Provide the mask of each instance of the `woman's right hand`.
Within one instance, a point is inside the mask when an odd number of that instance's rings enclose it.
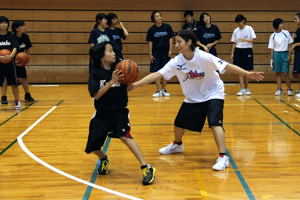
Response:
[[[208,53],[209,52],[209,48],[207,46],[203,46],[204,50],[204,51]]]
[[[113,84],[118,82],[124,79],[124,75],[122,71],[118,70],[114,70],[116,71],[113,71],[112,75],[112,79],[111,80]]]
[[[152,64],[155,60],[156,59],[152,56],[154,55],[150,55],[150,61]]]
[[[271,68],[273,68],[273,58],[272,60],[271,58],[270,63]]]

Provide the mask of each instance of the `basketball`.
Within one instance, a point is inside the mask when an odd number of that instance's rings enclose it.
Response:
[[[16,57],[16,65],[20,67],[23,67],[27,65],[30,59],[29,55],[28,54],[24,52],[21,52],[17,54]]]
[[[0,51],[0,56],[10,55],[11,53],[11,51],[7,49],[3,49],[1,50]],[[4,64],[7,64],[11,62],[12,61],[5,60],[1,60],[0,58],[0,62]]]
[[[137,65],[134,61],[130,60],[123,60],[117,64],[116,69],[122,71],[124,75],[124,80],[120,82],[124,84],[129,84],[135,82],[138,78],[139,74],[139,70]]]

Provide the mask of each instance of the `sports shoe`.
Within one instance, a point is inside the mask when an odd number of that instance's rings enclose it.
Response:
[[[300,93],[299,93],[295,95],[296,98],[300,98]]]
[[[245,89],[240,89],[240,91],[235,95],[239,96],[243,96],[245,93]]]
[[[274,95],[276,96],[280,96],[283,95],[283,90],[282,89],[278,89],[275,93]]]
[[[243,94],[250,95],[252,94],[250,90],[247,88],[244,89],[245,93]]]
[[[30,93],[25,93],[24,99],[27,101],[34,101],[34,99],[32,98]]]
[[[7,97],[8,96],[2,96],[1,99],[1,104],[8,104]]]
[[[143,175],[142,184],[144,185],[148,185],[152,183],[154,181],[155,177],[156,168],[153,167],[149,164],[145,164],[147,165],[141,166],[142,172],[143,170]]]
[[[159,152],[162,154],[166,154],[164,155],[169,154],[178,153],[183,152],[184,148],[184,146],[182,144],[180,145],[172,143],[172,144],[167,145],[167,146],[160,149]]]
[[[294,94],[294,93],[292,89],[288,89],[287,92],[288,96],[293,96]]]
[[[218,171],[220,171],[226,169],[229,165],[229,158],[225,155],[222,157],[218,157],[217,161],[216,159],[216,164],[212,166],[212,169]]]
[[[151,96],[155,97],[159,97],[163,96],[162,91],[157,91]]]
[[[21,101],[17,100],[15,100],[14,103],[14,110],[19,110],[21,107]]]
[[[170,92],[169,94],[166,89],[164,89],[161,91],[162,95],[162,96],[169,97],[170,96]]]
[[[105,156],[105,157],[101,159],[101,161],[100,165],[98,169],[98,173],[101,175],[105,175],[109,173],[108,167],[109,161],[107,156]]]

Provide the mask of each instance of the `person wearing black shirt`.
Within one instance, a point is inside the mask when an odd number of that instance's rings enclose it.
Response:
[[[197,27],[197,36],[201,45],[200,45],[202,48],[203,49],[216,56],[217,56],[217,52],[215,47],[221,38],[221,34],[218,27],[216,25],[212,24],[211,23],[211,18],[209,14],[204,12],[202,13],[201,13],[199,21]]]
[[[29,56],[29,50],[32,46],[29,36],[25,33],[26,26],[24,21],[18,20],[19,21],[14,21],[12,25],[12,29],[17,39],[18,45],[18,49],[17,53],[22,52],[24,52],[28,54]],[[18,82],[22,84],[25,94],[24,99],[27,101],[34,101],[34,100],[31,96],[29,89],[28,81],[27,78],[26,67],[24,66],[19,66],[19,64],[17,68],[16,66],[16,70]],[[29,63],[28,66],[30,66]]]
[[[172,28],[169,24],[163,23],[161,13],[158,11],[153,11],[151,15],[151,21],[155,24],[148,29],[147,34],[146,40],[149,44],[150,66],[150,72],[155,72],[161,69],[170,59],[172,55],[172,45],[174,33]],[[153,97],[170,96],[166,89],[167,81],[164,79],[155,81],[157,91],[153,95]],[[162,86],[161,84],[162,81]]]
[[[107,136],[114,138],[119,138],[130,150],[135,156],[140,163],[143,171],[143,179],[142,184],[146,185],[150,184],[154,181],[156,169],[149,164],[147,164],[141,151],[138,145],[132,137],[130,133],[129,115],[129,111],[127,107],[128,100],[127,89],[127,85],[122,84],[119,82],[124,76],[121,71],[115,70],[115,54],[113,50],[113,43],[106,41],[99,44],[95,44],[90,50],[91,62],[93,66],[89,74],[88,89],[90,94],[94,99],[94,105],[96,112],[90,122],[88,139],[85,151],[88,154],[92,152],[98,156],[101,161],[101,163],[98,169],[99,174],[108,174],[108,166],[109,162],[107,156],[101,150],[102,147]]]
[[[92,46],[96,44],[100,44],[102,42],[107,41],[111,41],[111,38],[107,30],[107,18],[105,14],[101,13],[100,13],[96,15],[96,24],[95,24],[93,29],[90,33],[89,39],[88,42]]]
[[[92,46],[94,46],[96,44],[100,44],[101,42],[108,41],[112,41],[112,39],[108,31],[107,30],[108,27],[107,22],[107,17],[105,14],[101,13],[100,13],[96,15],[96,22],[93,29],[90,33],[89,37],[88,42]],[[89,71],[90,71],[92,67],[91,62],[90,60],[89,62]]]
[[[108,29],[107,29],[111,37],[115,47],[116,58],[116,62],[123,60],[122,49],[122,39],[125,40],[129,33],[128,32],[122,22],[119,21],[117,15],[113,13],[109,13],[107,16],[107,23],[109,27]],[[121,27],[122,28],[115,27],[119,24]]]
[[[6,92],[3,88],[5,88],[6,84],[12,87],[12,91],[15,99],[14,104],[14,109],[17,110],[21,108],[21,103],[19,100],[19,91],[17,85],[18,85],[14,60],[17,51],[17,47],[18,47],[16,38],[12,33],[8,32],[9,24],[9,20],[4,16],[0,16],[0,50],[5,49],[11,50],[11,54],[9,55],[4,56],[0,56],[0,86],[2,87],[2,91],[1,103],[4,104],[8,104],[7,98],[6,96]],[[1,62],[10,62],[6,64],[5,64]]]
[[[294,50],[294,68],[293,73],[295,78],[299,80],[300,80],[300,12],[297,12],[295,16],[295,21],[298,27],[295,33],[294,38],[294,44],[291,46],[290,51]],[[300,98],[300,93],[298,93],[294,96],[297,98]]]
[[[193,19],[195,18],[193,18],[194,14],[193,11],[189,10],[187,10],[187,12],[186,10],[184,14],[185,22],[185,23],[182,28],[184,30],[190,30],[194,32],[194,34],[197,34],[197,21]]]

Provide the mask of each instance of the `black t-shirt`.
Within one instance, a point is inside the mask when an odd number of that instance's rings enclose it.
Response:
[[[199,23],[197,26],[197,36],[199,40],[202,44],[207,45],[207,44],[215,42],[216,40],[220,40],[221,38],[221,34],[218,27],[216,25],[212,24],[211,25],[209,28],[202,26]]]
[[[295,43],[300,43],[300,26],[296,31],[295,33],[294,42]],[[295,51],[300,52],[300,46],[296,46],[298,47],[295,47]]]
[[[124,33],[123,29],[119,28],[116,28],[113,30],[109,28],[107,30],[110,36],[111,37],[114,44],[115,51],[117,52],[121,52],[122,50],[122,39],[126,39],[126,37]]]
[[[88,43],[93,44],[100,44],[102,42],[106,41],[110,41],[113,39],[110,36],[110,35],[107,30],[107,29],[103,31],[101,31],[97,28],[94,28],[90,33],[90,34],[89,38]]]
[[[25,33],[24,32],[20,38],[16,37],[18,44],[18,52],[25,52],[25,50],[31,48],[32,46],[29,36]]]
[[[115,83],[100,99],[96,100],[94,100],[94,105],[97,112],[102,111],[116,111],[124,108],[127,107],[128,99],[127,90],[127,86],[119,83]],[[109,70],[106,70],[100,67],[93,67],[90,73],[89,78],[88,86],[89,92],[92,97],[97,93],[99,89],[103,87],[111,80],[112,76],[113,69]]]
[[[194,32],[194,34],[197,34],[197,21],[193,21],[193,23],[192,24],[188,23],[185,23],[182,28],[184,30],[190,30]]]
[[[15,48],[19,49],[18,48],[18,45],[17,40],[14,34],[13,34],[9,32],[7,34],[3,35],[0,34],[0,50],[3,49],[7,49],[11,51]]]
[[[169,43],[169,39],[173,37],[174,35],[174,33],[172,27],[168,24],[163,23],[160,27],[158,27],[155,25],[151,26],[148,30],[147,34],[146,41],[151,42],[152,42],[152,49],[156,49],[163,48],[168,49],[170,48]]]

